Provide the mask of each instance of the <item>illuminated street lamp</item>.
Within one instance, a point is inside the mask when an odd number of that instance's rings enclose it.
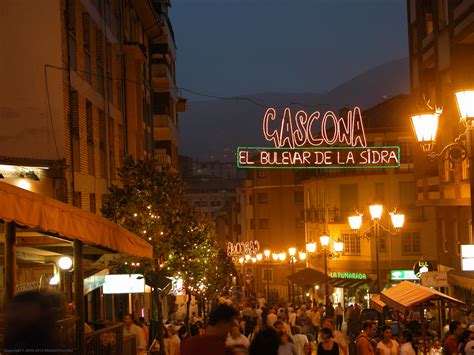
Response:
[[[270,257],[271,251],[267,249],[265,251],[264,249],[264,254],[267,259]]]
[[[291,246],[288,250],[289,255],[292,257],[296,255],[296,248],[292,247]]]
[[[285,252],[281,252],[280,254],[279,252],[279,260],[281,261],[285,261],[286,259],[286,254]]]
[[[247,254],[246,256],[245,254],[245,259],[248,263],[251,259],[251,256]]]
[[[260,253],[259,252],[256,256],[256,260],[258,261],[262,261],[263,257],[264,256]]]
[[[368,230],[362,233],[362,236],[369,239],[373,236],[375,237],[376,245],[375,249],[376,261],[377,283],[377,292],[380,293],[382,288],[381,285],[380,266],[379,257],[379,247],[380,229],[387,231],[391,235],[395,235],[388,229],[381,225],[380,221],[383,211],[383,204],[373,202],[369,207],[371,218],[373,222],[372,226],[370,226]],[[397,233],[403,227],[405,219],[404,214],[400,213],[395,209],[393,212],[389,213],[393,227]],[[362,223],[362,214],[356,213],[356,214],[347,218],[351,229],[358,231],[360,230]],[[369,233],[373,230],[374,234]]]
[[[431,153],[434,147],[436,140],[436,136],[438,128],[439,122],[440,111],[435,111],[431,113],[419,114],[411,116],[411,123],[417,139],[423,152],[427,153]]]
[[[314,253],[316,250],[316,243],[314,242],[310,242],[306,244],[306,251],[309,253]]]
[[[281,256],[277,253],[273,253],[272,255],[272,259],[275,261],[278,261],[279,260],[279,256]]]
[[[302,261],[306,260],[307,256],[308,255],[304,252],[299,252],[299,259]]]
[[[344,243],[339,239],[335,242],[334,243],[334,248],[335,252],[341,253],[343,251],[344,247]]]
[[[455,92],[456,99],[458,107],[460,113],[460,117],[461,121],[466,122],[470,122],[474,120],[474,90],[463,90],[461,91]]]

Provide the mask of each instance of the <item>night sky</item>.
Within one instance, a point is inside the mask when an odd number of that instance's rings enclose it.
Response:
[[[406,0],[173,0],[170,12],[178,47],[177,74],[178,86],[215,95],[241,95],[264,92],[321,92],[326,91],[372,67],[393,60],[408,56]]]

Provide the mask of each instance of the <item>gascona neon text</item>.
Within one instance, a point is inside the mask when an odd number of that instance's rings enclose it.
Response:
[[[290,108],[286,108],[279,123],[279,128],[273,130],[269,127],[272,121],[277,120],[277,114],[275,108],[268,108],[265,113],[263,119],[263,131],[265,139],[272,142],[276,148],[286,147],[295,148],[309,145],[314,146],[343,144],[347,146],[355,146],[366,147],[367,145],[361,113],[359,107],[355,107],[352,111],[348,111],[347,117],[338,118],[334,112],[328,111],[322,116],[320,112],[316,111],[309,115],[304,111],[300,110],[292,117]]]

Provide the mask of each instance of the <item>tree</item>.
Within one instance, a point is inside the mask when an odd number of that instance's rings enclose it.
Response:
[[[187,295],[198,294],[214,295],[223,288],[228,280],[232,266],[219,249],[214,234],[213,225],[193,208],[184,198],[185,187],[178,174],[166,166],[162,166],[153,158],[142,161],[135,161],[132,157],[127,157],[118,172],[120,183],[112,185],[102,207],[102,214],[145,239],[153,246],[153,259],[134,262],[134,265],[128,264],[128,268],[133,267],[135,272],[142,272],[148,285],[152,286],[156,293],[154,297],[157,305],[160,343],[162,349],[163,318],[161,305],[163,281],[166,276],[174,276],[182,279]]]

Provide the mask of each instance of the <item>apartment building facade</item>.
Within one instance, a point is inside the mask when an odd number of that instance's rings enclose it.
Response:
[[[451,143],[465,128],[459,121],[459,114],[456,106],[454,94],[455,90],[468,89],[474,87],[474,69],[472,65],[474,61],[474,2],[469,0],[453,0],[423,1],[407,0],[411,87],[412,94],[416,101],[422,105],[424,101],[429,101],[431,106],[443,108],[438,134],[439,148]],[[474,288],[473,279],[461,271],[460,244],[473,244],[471,214],[469,165],[467,159],[454,159],[448,153],[433,163],[425,161],[425,166],[431,163],[431,168],[424,171],[420,169],[417,175],[418,206],[435,206],[436,210],[438,257],[441,271],[447,271],[452,293],[471,302],[470,294]]]

